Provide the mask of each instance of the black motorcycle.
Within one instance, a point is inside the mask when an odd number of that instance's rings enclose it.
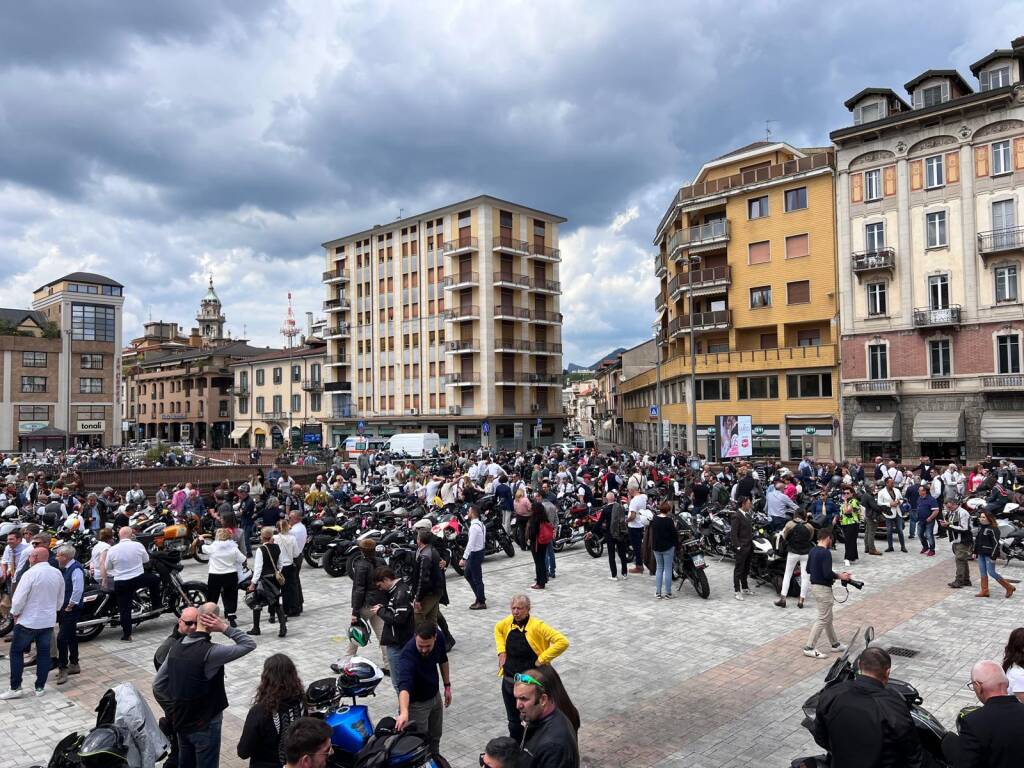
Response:
[[[207,584],[199,581],[183,581],[180,575],[183,567],[180,561],[180,553],[168,553],[152,550],[147,568],[159,576],[161,581],[161,605],[152,607],[148,588],[140,588],[133,597],[132,622],[134,626],[168,613],[180,616],[185,607],[198,606],[207,601]],[[120,627],[120,617],[115,594],[101,589],[99,584],[91,580],[86,584],[82,600],[82,612],[76,628],[76,633],[80,641],[87,641],[98,637],[105,627]]]
[[[933,758],[932,765],[938,768],[952,768],[952,764],[943,755],[943,740],[949,741],[949,733],[933,715],[921,707],[922,698],[916,688],[906,682],[890,677],[887,687],[899,693],[906,703],[923,749]],[[831,687],[856,676],[857,662],[860,653],[874,638],[874,630],[869,626],[862,634],[859,627],[855,632],[845,653],[835,661],[826,675],[824,685],[821,690],[806,700],[802,707],[804,715],[802,725],[813,735],[818,703],[822,692]],[[828,768],[832,763],[830,754],[798,758],[792,761],[791,768]]]
[[[673,565],[673,579],[679,579],[677,591],[681,590],[684,582],[688,580],[701,598],[708,599],[710,595],[710,584],[704,571],[707,566],[704,555],[704,551],[701,539],[695,530],[690,513],[684,513],[675,517],[678,540]]]

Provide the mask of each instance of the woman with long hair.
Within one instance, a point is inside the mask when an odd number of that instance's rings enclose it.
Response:
[[[534,500],[531,507],[531,514],[526,527],[526,540],[534,561],[535,569],[535,582],[530,588],[540,590],[545,589],[548,578],[546,559],[548,545],[551,540],[551,525],[546,511],[542,503]]]
[[[993,514],[984,509],[979,515],[978,520],[980,527],[974,543],[974,553],[977,557],[981,585],[980,590],[976,597],[989,597],[989,576],[1005,589],[1005,598],[1010,598],[1016,590],[1014,586],[1001,577],[995,569],[995,560],[1000,547],[1000,541],[997,522]]]
[[[226,617],[232,627],[237,626],[236,622],[239,576],[239,568],[246,562],[246,558],[233,539],[230,529],[222,527],[215,532],[214,542],[202,545],[202,552],[209,557],[207,589],[209,601],[215,603],[222,598]]]
[[[1009,693],[1016,695],[1019,700],[1024,702],[1024,627],[1018,627],[1012,631],[1004,651],[1002,666],[1009,682]]]
[[[248,635],[260,635],[260,614],[265,605],[268,609],[271,623],[279,620],[279,637],[285,637],[287,632],[287,621],[280,604],[281,588],[276,579],[276,573],[280,568],[281,549],[274,541],[274,527],[266,526],[261,529],[259,546],[254,551],[253,573],[248,592],[257,592],[257,602],[252,606],[253,620],[253,627],[248,631]]]
[[[290,531],[290,525],[287,519],[282,519],[277,523],[278,533],[274,538],[280,549],[281,553],[280,568],[285,577],[285,582],[282,588],[282,607],[285,614],[289,617],[299,616],[299,604],[298,573],[294,562],[301,557],[297,541]]]
[[[284,653],[275,653],[265,660],[261,677],[252,705],[247,715],[236,751],[240,758],[249,760],[249,768],[278,768],[285,763],[280,748],[281,736],[289,725],[295,720],[306,715],[303,685],[293,661]]]

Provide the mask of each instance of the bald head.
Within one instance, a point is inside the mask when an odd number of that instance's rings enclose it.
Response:
[[[212,602],[208,602],[201,604],[197,610],[198,616],[219,616],[219,608],[217,604]]]
[[[120,528],[118,533],[119,539],[122,541],[130,539],[133,537],[133,530],[130,526],[125,526]]]
[[[1002,668],[996,661],[984,660],[976,663],[972,669],[971,680],[977,698],[984,704],[989,698],[1008,695],[1009,682]]]
[[[44,547],[34,547],[30,553],[29,558],[30,565],[35,565],[35,564],[48,562],[49,558],[49,550]]]

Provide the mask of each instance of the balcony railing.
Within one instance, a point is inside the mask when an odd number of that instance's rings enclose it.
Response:
[[[493,281],[495,285],[503,284],[526,288],[530,285],[530,278],[525,275],[506,272],[495,272],[493,275]]]
[[[660,313],[664,310],[666,306],[666,302],[665,297],[659,294],[654,297],[654,304],[656,313]]]
[[[351,279],[349,270],[340,268],[326,271],[322,273],[322,282],[337,282]]]
[[[452,275],[448,275],[443,278],[443,284],[445,288],[451,288],[456,286],[471,285],[479,285],[479,274],[475,272],[469,272]]]
[[[926,308],[915,308],[913,312],[914,327],[931,327],[952,326],[961,324],[961,305],[950,305],[949,307],[936,309]]]
[[[718,311],[702,312],[693,314],[693,327],[695,331],[703,331],[728,328],[731,324],[731,310],[719,310]],[[672,320],[669,325],[669,333],[673,335],[690,331],[690,315],[682,315]]]
[[[729,220],[721,219],[679,230],[670,239],[668,246],[669,258],[676,259],[687,251],[723,246],[729,242],[730,236]]]
[[[350,325],[346,323],[339,326],[325,329],[324,334],[325,339],[344,337],[350,335]]]
[[[494,317],[497,319],[502,318],[507,319],[509,318],[521,320],[526,320],[530,319],[530,311],[527,307],[508,306],[499,305],[494,308]]]
[[[1024,226],[1005,228],[977,233],[978,252],[983,256],[1024,249]]]
[[[536,243],[529,243],[529,254],[531,257],[553,261],[560,261],[560,250]]]
[[[1018,374],[1002,374],[1000,375],[984,376],[982,382],[984,390],[1024,390],[1024,375]]]
[[[561,375],[552,373],[540,373],[505,371],[499,371],[495,373],[495,383],[499,385],[508,384],[514,384],[553,385],[561,383]]]
[[[446,341],[446,347],[449,352],[478,352],[480,348],[480,342],[476,339],[462,339],[458,340]]]
[[[248,385],[237,385],[230,388],[229,393],[236,397],[245,398],[249,396],[250,390]]]
[[[530,278],[529,285],[532,290],[559,293],[560,291],[560,282],[556,281],[538,278]]]
[[[480,372],[457,372],[444,375],[445,384],[457,385],[466,384],[478,384],[480,381]]]
[[[669,289],[671,295],[690,290],[703,292],[713,288],[727,288],[731,281],[731,268],[727,265],[708,267],[701,269],[695,269],[680,273],[670,282]]]
[[[479,317],[480,313],[479,306],[475,305],[466,305],[458,307],[446,308],[442,314],[445,319],[455,319]]]
[[[332,410],[330,413],[330,419],[339,419],[352,418],[358,415],[357,407],[343,407],[341,408]]]
[[[853,394],[874,395],[891,395],[898,394],[900,389],[900,381],[889,379],[874,380],[850,382],[847,386],[850,388]]]
[[[851,253],[852,269],[856,274],[882,270],[894,271],[895,267],[895,251],[891,248],[886,247],[874,250],[855,252]]]
[[[348,365],[352,361],[345,355],[330,355],[325,357],[324,364],[328,366],[335,365]]]
[[[261,411],[259,414],[260,418],[266,421],[280,421],[287,420],[289,417],[287,413],[282,411]]]
[[[556,323],[562,322],[562,315],[561,313],[542,310],[529,310],[529,318],[535,322]]]
[[[345,310],[349,309],[349,302],[345,299],[332,299],[323,301],[323,309],[328,312],[332,311]]]
[[[305,380],[302,384],[302,390],[310,392],[323,392],[323,382],[320,380]]]
[[[656,277],[661,278],[667,273],[667,259],[665,254],[659,253],[655,255],[655,267]]]
[[[493,237],[492,246],[494,250],[499,250],[508,251],[525,254],[529,252],[529,243],[509,237],[501,236]]]
[[[441,249],[443,253],[448,254],[457,252],[473,250],[478,250],[478,238],[467,236],[460,236],[459,238],[448,241],[443,244]]]

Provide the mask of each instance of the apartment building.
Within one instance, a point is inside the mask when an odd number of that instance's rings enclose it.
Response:
[[[323,334],[329,345],[324,390],[330,394],[330,442],[336,445],[357,431],[384,437],[402,431],[436,431],[443,440],[465,446],[523,447],[529,441],[560,441],[565,418],[561,408],[561,329],[558,237],[562,217],[484,195],[325,242],[327,328]]]
[[[653,266],[662,286],[654,302],[659,365],[620,384],[627,443],[650,450],[666,445],[718,457],[723,417],[751,428],[737,454],[788,459],[808,455],[826,459],[838,456],[839,405],[833,172],[834,156],[829,148],[800,149],[782,142],[758,141],[703,164],[693,183],[683,187],[675,194],[654,235],[658,249]],[[695,403],[697,432],[691,435],[691,413]],[[695,391],[690,392],[691,365],[695,371]]]
[[[71,446],[112,446],[121,445],[120,364],[120,344],[123,286],[110,278],[93,273],[75,272],[54,280],[33,292],[32,309],[0,309],[0,451],[63,448]]]
[[[926,70],[905,84],[906,99],[889,88],[868,87],[845,102],[854,124],[831,133],[837,157],[837,215],[842,347],[842,381],[845,447],[848,455],[965,459],[987,455],[1024,457],[1024,375],[1021,352],[1024,317],[1020,283],[1024,246],[1024,140],[1024,37],[994,51],[971,64],[971,83],[953,69]]]
[[[300,347],[270,350],[230,365],[233,382],[232,394],[235,399],[234,427],[229,436],[240,447],[279,448],[286,443],[293,446],[308,445],[317,446],[323,443],[322,419],[326,416],[323,373],[327,352],[326,343],[315,338]]]

